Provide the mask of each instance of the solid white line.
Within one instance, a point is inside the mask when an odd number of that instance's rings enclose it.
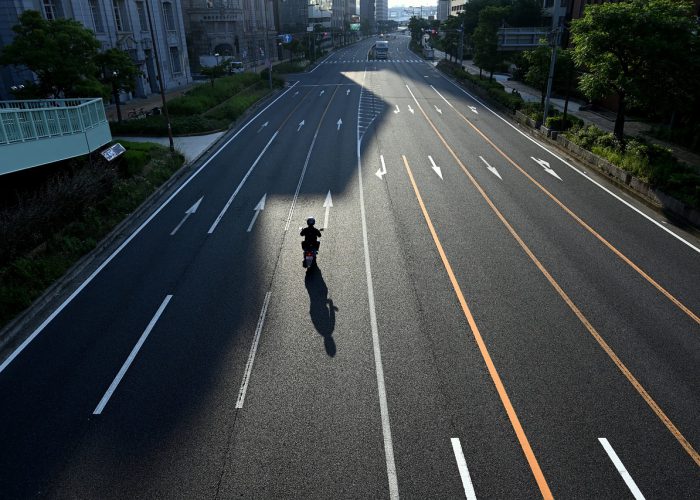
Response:
[[[256,328],[247,363],[244,372],[244,374],[237,401],[236,408],[239,409],[243,407],[248,385],[252,371],[254,361],[266,314],[269,303],[271,293],[269,290],[266,294],[263,305]]]
[[[361,154],[361,139],[358,125],[357,138],[357,159],[360,205],[363,239],[363,246],[367,284],[370,319],[371,326],[376,375],[377,379],[385,454],[390,496],[391,500],[399,500],[399,493],[396,468],[393,449],[386,392],[380,347],[372,278],[369,253],[364,195],[362,179]],[[363,85],[366,78],[366,69],[363,76]]]
[[[626,469],[616,453],[606,438],[599,438],[599,441],[613,462],[616,468],[624,480],[636,500],[644,500],[644,497],[634,481]]]
[[[263,113],[296,86],[296,82],[248,121],[225,143],[198,169],[164,202],[87,278],[45,321],[41,323],[27,339],[15,349],[12,353],[0,366],[0,373],[2,373],[9,365],[45,328],[69,304],[146,226],[205,168],[209,165],[210,162],[242,132]]]
[[[212,234],[237,195],[256,166],[270,145],[279,133],[278,129],[273,135],[264,148],[258,156],[255,161],[251,166],[222,210],[210,228],[207,234]]]
[[[105,394],[93,412],[93,414],[97,415],[101,414],[106,405],[114,392],[142,346],[173,296],[168,294],[134,347]]]
[[[631,204],[598,182],[539,142],[525,133],[487,106],[481,101],[441,74],[443,78],[465,94],[481,105],[502,121],[521,135],[562,162],[573,170],[628,207],[658,227],[700,254],[700,249],[689,242]],[[436,90],[436,91],[449,105],[449,102]]]
[[[459,438],[450,438],[457,463],[460,475],[464,489],[466,498],[469,500],[476,500],[476,496],[463,452]]]

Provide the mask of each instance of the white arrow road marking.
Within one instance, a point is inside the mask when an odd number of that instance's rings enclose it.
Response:
[[[260,133],[264,128],[268,126],[269,122],[265,122],[260,128],[257,133]]]
[[[328,192],[325,200],[323,206],[326,210],[325,211],[324,223],[323,227],[324,229],[328,227],[329,212],[330,210],[333,206],[331,194],[331,193],[330,189]]]
[[[473,106],[469,106],[469,109],[476,114],[478,114],[478,110]]]
[[[396,109],[394,111],[395,114],[398,114],[400,111],[399,107],[400,106],[396,105]]]
[[[139,339],[113,381],[93,412],[94,416],[101,414],[109,400],[144,343],[167,306],[173,296],[167,295],[145,330]]]
[[[325,90],[321,90],[320,94],[318,95],[321,96],[325,93]]]
[[[252,229],[261,211],[264,210],[266,198],[266,192],[254,208],[255,212],[254,216],[253,217],[247,230],[247,232],[251,232]]]
[[[171,236],[175,234],[184,223],[189,217],[191,215],[195,213],[199,206],[203,198],[202,196],[196,203],[185,212],[185,215],[181,221],[174,229],[170,234]]]
[[[436,106],[438,105],[434,105],[434,106],[436,110],[439,114],[443,114],[442,113],[441,109]]]
[[[303,119],[299,124],[298,127],[297,132],[301,130],[300,129],[304,126],[305,122]]]
[[[599,438],[599,441],[612,461],[636,500],[645,500],[643,495],[620,459],[606,438]]]
[[[292,95],[295,96],[299,94],[299,91],[297,91]]]
[[[415,113],[413,109],[409,104],[408,107],[409,111],[413,114]]]
[[[501,176],[495,167],[492,167],[482,156],[478,156],[486,166],[489,171],[490,171],[500,179],[502,180]]]
[[[444,180],[443,177],[440,167],[437,166],[431,156],[428,156],[432,166],[432,168],[442,180]]]
[[[349,95],[350,91],[350,89],[347,89],[346,92],[346,96]]]
[[[210,228],[207,234],[212,234],[239,192],[254,169],[271,144],[278,134],[279,131],[276,131],[263,149],[247,172],[226,204]]]
[[[383,155],[380,155],[380,159],[382,166],[376,173],[375,175],[377,175],[381,180],[383,177],[387,172],[384,160]]]
[[[544,168],[546,172],[555,177],[561,181],[562,180],[558,174],[552,169],[551,168],[549,162],[548,162],[544,160],[532,157],[530,158]]]
[[[337,123],[337,130],[340,130],[340,128],[343,122],[342,123],[342,119],[339,118],[339,119]]]

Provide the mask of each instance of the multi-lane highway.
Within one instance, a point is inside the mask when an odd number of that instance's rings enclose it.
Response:
[[[311,72],[297,76],[192,172],[79,288],[0,365],[0,495],[4,498],[549,498],[700,498],[700,242],[584,169],[539,144],[407,50],[408,38],[391,39],[389,61],[366,61],[371,39],[335,52]],[[324,228],[317,269],[303,270],[299,228],[309,214]]]

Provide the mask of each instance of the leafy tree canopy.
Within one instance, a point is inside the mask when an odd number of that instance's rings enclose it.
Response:
[[[477,66],[490,72],[490,79],[492,79],[496,66],[502,61],[502,55],[498,50],[498,41],[497,30],[502,21],[510,12],[510,7],[500,7],[490,6],[483,9],[480,13],[479,18],[479,22],[473,34],[474,54],[474,61]]]
[[[619,106],[614,134],[622,141],[626,106],[631,103],[642,104],[651,97],[663,104],[666,95],[673,96],[669,89],[677,88],[684,75],[684,66],[688,64],[690,55],[689,47],[693,45],[693,37],[697,38],[696,27],[691,16],[691,3],[686,1],[668,0],[633,0],[626,2],[588,5],[583,17],[572,22],[571,29],[575,63],[587,71],[581,78],[580,90],[591,99],[617,94]]]
[[[78,22],[70,19],[58,19],[51,21],[44,20],[37,11],[27,10],[19,18],[20,23],[12,28],[16,36],[12,43],[4,47],[0,56],[0,63],[27,67],[37,75],[39,81],[37,87],[38,97],[72,97],[85,96],[84,91],[100,88],[95,75],[99,72],[95,61],[100,45],[93,33]]]

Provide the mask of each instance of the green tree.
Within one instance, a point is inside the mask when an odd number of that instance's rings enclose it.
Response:
[[[513,0],[511,3],[511,11],[507,21],[511,26],[518,27],[537,27],[543,25],[542,0]]]
[[[539,46],[535,49],[523,52],[523,58],[526,62],[527,70],[524,76],[525,83],[541,91],[541,99],[540,106],[544,108],[551,61],[552,49],[550,45],[543,40]],[[564,116],[566,117],[570,95],[570,91],[576,74],[576,69],[573,61],[571,49],[557,49],[557,55],[553,80],[553,88],[563,92],[565,96]]]
[[[139,75],[138,69],[131,58],[126,52],[116,48],[112,48],[96,56],[96,62],[100,70],[100,81],[111,89],[112,96],[116,105],[118,120],[121,124],[122,119],[119,95],[121,91],[132,92],[135,90],[136,77]]]
[[[417,43],[421,43],[422,38],[424,30],[429,28],[430,25],[428,21],[422,18],[416,16],[412,16],[409,21],[408,25],[408,29],[411,34],[412,40]]]
[[[101,87],[97,79],[98,69],[95,61],[100,45],[93,33],[78,22],[70,19],[58,19],[51,21],[44,20],[37,11],[27,10],[19,17],[20,23],[12,28],[15,34],[14,41],[4,47],[0,56],[0,63],[25,67],[35,73],[38,80],[37,87],[38,97],[84,97],[86,91],[95,91]]]
[[[692,45],[693,30],[697,29],[691,16],[691,4],[685,1],[667,0],[632,0],[627,2],[592,5],[587,6],[583,17],[572,22],[571,29],[575,63],[585,70],[579,85],[582,92],[591,99],[601,98],[611,94],[617,96],[618,106],[614,135],[623,142],[625,115],[628,106],[648,102],[649,96],[680,95],[676,90],[689,56],[688,47]]]
[[[481,70],[486,69],[490,74],[489,80],[493,80],[493,74],[497,66],[502,60],[502,54],[498,49],[498,38],[497,31],[503,19],[507,17],[510,11],[510,7],[500,7],[490,6],[483,9],[479,15],[479,22],[473,34],[474,52],[474,62]]]

